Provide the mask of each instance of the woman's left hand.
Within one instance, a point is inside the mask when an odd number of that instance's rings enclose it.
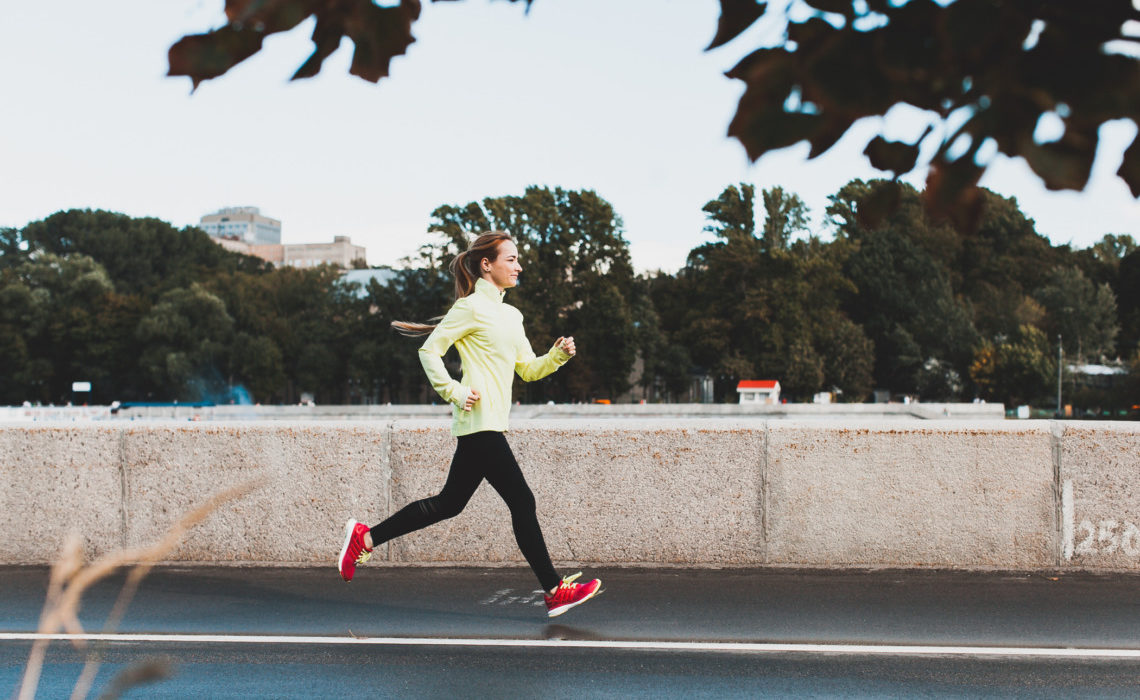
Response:
[[[556,341],[555,345],[571,356],[576,355],[576,349],[573,337],[561,337]]]

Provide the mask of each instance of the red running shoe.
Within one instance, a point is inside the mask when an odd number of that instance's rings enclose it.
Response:
[[[553,595],[544,595],[549,617],[555,617],[578,605],[587,601],[601,592],[601,581],[597,578],[583,584],[574,583],[574,580],[581,576],[581,572],[571,575],[563,578]]]
[[[366,547],[364,541],[364,534],[370,530],[367,526],[351,518],[345,524],[345,540],[338,559],[338,569],[343,579],[347,582],[352,580],[357,565],[365,562],[370,558],[372,550]]]

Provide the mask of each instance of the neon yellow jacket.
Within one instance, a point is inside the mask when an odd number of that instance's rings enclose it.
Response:
[[[512,395],[513,373],[517,372],[524,381],[534,381],[549,375],[570,359],[570,354],[555,346],[544,356],[536,357],[524,333],[522,313],[502,301],[505,293],[484,279],[478,279],[473,293],[456,301],[419,350],[420,359],[430,383],[442,398],[453,405],[452,435],[460,436],[482,431],[507,431]],[[441,358],[453,344],[457,347],[463,371],[461,382],[451,379]],[[471,411],[462,410],[470,388],[476,389],[481,396]]]

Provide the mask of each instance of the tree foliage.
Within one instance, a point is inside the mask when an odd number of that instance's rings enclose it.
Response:
[[[304,394],[324,403],[437,401],[419,366],[415,342],[391,331],[391,320],[428,320],[445,312],[453,300],[449,263],[477,231],[502,228],[512,233],[520,248],[521,284],[507,299],[522,310],[536,354],[561,335],[575,335],[580,353],[571,365],[542,382],[516,385],[515,396],[524,402],[614,400],[697,401],[710,380],[716,401],[736,401],[735,384],[743,379],[778,379],[792,401],[828,391],[842,401],[863,401],[876,389],[933,400],[985,399],[1009,403],[1050,402],[1056,374],[1056,334],[1064,338],[1066,358],[1140,365],[1140,251],[1127,235],[1108,235],[1085,251],[1050,245],[1012,201],[984,190],[985,209],[976,229],[968,233],[928,214],[920,191],[883,180],[850,182],[835,193],[825,214],[830,240],[805,232],[810,213],[796,195],[775,186],[758,193],[746,182],[726,187],[703,207],[713,240],[695,247],[678,273],[635,276],[619,214],[595,191],[542,187],[434,210],[434,239],[400,269],[381,269],[365,287],[345,282],[340,270],[280,268],[226,251],[196,229],[98,211],[66,211],[0,234],[0,403],[68,401],[72,381],[92,381],[91,400],[296,402]],[[1127,407],[1135,402],[1135,377],[1108,393],[1080,387],[1070,396]],[[897,200],[893,212],[870,226],[861,211],[884,193]],[[444,358],[458,372],[455,356]]]
[[[148,382],[157,389],[171,391],[177,396],[200,398],[221,391],[221,386],[211,386],[216,380],[211,370],[222,365],[234,321],[227,312],[223,301],[195,282],[188,288],[177,288],[164,293],[139,323],[135,334],[140,346],[139,364]]]
[[[765,218],[761,237],[764,250],[779,250],[786,249],[794,236],[808,230],[808,217],[806,205],[798,195],[787,193],[778,186],[762,192],[763,203]]]
[[[1049,189],[1082,189],[1088,180],[1097,148],[1099,127],[1107,121],[1128,118],[1140,123],[1140,64],[1121,44],[1137,47],[1125,24],[1140,19],[1140,12],[1130,0],[1105,0],[1092,12],[1080,3],[1033,0],[959,0],[947,3],[919,0],[898,3],[885,0],[807,0],[798,4],[811,10],[802,21],[785,16],[786,33],[783,45],[755,50],[727,74],[745,83],[745,91],[729,129],[755,160],[770,151],[807,140],[812,158],[827,152],[860,118],[884,115],[898,103],[913,105],[929,116],[931,126],[915,144],[890,141],[880,134],[869,142],[865,151],[874,167],[901,175],[917,167],[921,141],[929,137],[935,149],[923,197],[931,214],[951,216],[960,227],[974,228],[982,215],[984,200],[976,185],[989,162],[982,145],[989,144],[1008,156],[1022,156]],[[711,49],[736,37],[764,13],[765,2],[722,0],[722,23]],[[1140,197],[1140,138],[1126,152],[1118,174]],[[1045,142],[1035,135],[1044,117],[1056,118],[1065,128],[1057,139]]]
[[[90,257],[79,255],[65,257],[47,253],[33,257],[27,257],[19,264],[0,273],[3,285],[0,289],[0,332],[4,333],[0,348],[7,361],[4,373],[7,377],[0,387],[11,398],[43,400],[70,392],[71,382],[103,379],[98,373],[93,375],[90,369],[107,367],[106,345],[114,328],[108,327],[105,305],[113,295],[112,284],[105,270]]]
[[[900,206],[877,228],[865,229],[853,213],[870,193],[890,183],[856,181],[843,187],[833,198],[829,213],[838,223],[837,235],[851,245],[843,269],[857,291],[847,297],[845,307],[854,321],[862,326],[876,348],[875,385],[899,393],[914,392],[920,384],[952,385],[953,377],[945,373],[965,374],[977,336],[968,302],[955,293],[947,261],[954,259],[955,232],[943,224],[936,223],[926,215],[913,188],[903,185]],[[931,376],[931,372],[943,372],[942,377]]]
[[[1121,329],[1117,347],[1125,351],[1140,346],[1140,250],[1134,250],[1120,260],[1117,282],[1114,287],[1118,304],[1118,315]]]
[[[1115,337],[1118,331],[1115,297],[1108,284],[1095,285],[1076,267],[1062,267],[1054,270],[1050,276],[1047,283],[1036,291],[1035,297],[1045,310],[1044,330],[1051,336],[1061,335],[1065,352],[1081,360],[1090,359],[1100,362],[1107,355],[1113,355]]]
[[[800,228],[807,215],[800,199],[777,188],[761,192],[766,214],[762,237],[757,237],[751,184],[731,185],[703,208],[709,219],[706,229],[725,239],[697,247],[690,254],[688,263],[672,281],[659,277],[651,288],[665,329],[673,333],[697,367],[715,376],[717,397],[734,398],[738,380],[776,377],[789,395],[802,398],[822,390],[837,390],[846,400],[861,401],[870,391],[871,344],[840,307],[842,297],[852,289],[841,273],[841,246],[828,246],[813,238],[787,243],[790,234]]]
[[[979,388],[982,398],[1001,401],[1013,405],[1022,405],[1038,400],[1047,395],[1051,379],[1055,376],[1056,366],[1045,334],[1038,328],[1027,325],[1021,327],[1010,337],[999,343],[985,341],[977,350],[970,368],[970,376]]]
[[[924,194],[925,207],[934,216],[950,217],[964,231],[978,226],[987,199],[977,185],[994,152],[1023,158],[1049,189],[1082,189],[1089,179],[1102,123],[1123,118],[1140,124],[1140,62],[1135,57],[1137,41],[1127,28],[1140,17],[1132,0],[1102,0],[1093,8],[1065,0],[908,0],[795,0],[782,6],[783,38],[775,45],[756,48],[726,74],[746,87],[727,132],[742,143],[751,160],[803,141],[810,143],[809,159],[825,153],[863,117],[883,116],[897,104],[911,105],[926,114],[930,126],[915,143],[893,141],[880,134],[868,141],[865,152],[874,167],[900,176],[919,167],[920,147],[928,140],[933,154]],[[315,17],[314,51],[293,75],[293,79],[315,76],[345,37],[355,44],[350,73],[373,82],[388,75],[390,62],[413,42],[412,28],[420,13],[420,0],[401,0],[393,6],[379,6],[372,0],[225,0],[225,25],[204,34],[184,36],[169,49],[169,76],[189,76],[194,84],[220,76],[261,49],[266,38]],[[770,10],[764,0],[722,0],[718,26],[709,50],[730,43]],[[1138,136],[1124,152],[1118,175],[1140,197],[1140,140]],[[883,218],[897,206],[898,196],[887,188],[864,207],[865,224]],[[1042,119],[1057,121],[1064,129],[1051,141],[1037,135]]]

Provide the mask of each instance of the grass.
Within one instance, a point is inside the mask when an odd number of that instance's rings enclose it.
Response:
[[[61,554],[51,568],[47,592],[37,631],[41,634],[55,634],[61,632],[80,635],[84,632],[78,616],[84,592],[97,582],[125,567],[130,570],[104,626],[103,633],[115,633],[140,583],[156,564],[175,548],[190,530],[228,502],[242,498],[260,486],[260,480],[253,480],[217,493],[178,521],[156,542],[147,546],[111,552],[88,564],[84,562],[79,537],[73,534],[65,541]],[[148,660],[129,667],[115,677],[101,698],[116,698],[131,687],[169,677],[172,667],[168,660]],[[26,664],[18,695],[19,700],[32,700],[36,693],[50,640],[41,639],[34,642]],[[83,669],[71,695],[72,700],[82,700],[89,694],[101,664],[101,653],[98,645],[91,645]],[[82,640],[75,640],[74,645],[81,650],[88,647]]]

